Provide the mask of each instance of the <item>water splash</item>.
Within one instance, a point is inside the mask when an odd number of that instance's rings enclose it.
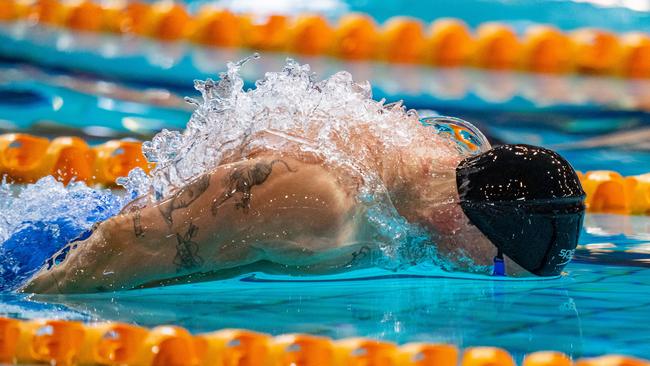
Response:
[[[365,133],[376,136],[384,145],[407,146],[420,143],[425,139],[436,138],[432,134],[424,136],[417,131],[418,115],[414,110],[406,110],[400,102],[389,104],[372,99],[371,88],[368,82],[356,83],[348,72],[339,72],[319,82],[308,66],[288,59],[282,71],[266,73],[264,78],[256,82],[254,89],[243,90],[244,82],[239,73],[240,68],[257,54],[236,63],[228,63],[227,71],[220,74],[220,80],[195,81],[195,88],[202,94],[200,99],[186,98],[196,109],[183,132],[164,130],[142,146],[147,161],[156,163],[149,180],[133,177],[120,179],[120,184],[131,190],[148,193],[157,201],[167,198],[183,185],[215,168],[226,160],[235,160],[258,147],[282,149],[262,137],[263,132],[272,132],[299,144],[301,150],[311,152],[333,162],[360,170],[367,183],[371,182],[376,171],[376,159],[370,148],[355,137]],[[444,139],[440,139],[441,146],[449,143]]]
[[[163,130],[150,141],[143,143],[143,152],[148,161],[157,164],[149,175],[137,168],[117,181],[128,191],[123,197],[106,190],[94,190],[81,183],[73,183],[66,187],[51,177],[43,178],[35,184],[21,188],[0,184],[0,211],[7,214],[0,218],[0,253],[5,259],[0,265],[0,288],[13,287],[38,269],[46,259],[68,242],[87,236],[92,225],[117,214],[130,201],[140,197],[153,202],[168,198],[187,183],[225,163],[245,159],[254,149],[285,151],[288,146],[321,157],[325,163],[345,170],[360,181],[358,202],[366,207],[367,218],[381,236],[380,247],[385,255],[377,260],[377,265],[385,268],[398,269],[411,265],[419,259],[436,259],[436,252],[426,231],[401,217],[392,203],[380,175],[383,157],[375,151],[391,152],[401,148],[416,149],[422,146],[437,146],[428,152],[441,158],[432,162],[462,159],[464,152],[452,139],[446,138],[434,129],[423,129],[416,112],[403,107],[401,102],[389,104],[373,100],[369,82],[355,83],[348,72],[340,72],[319,82],[308,66],[289,59],[281,72],[268,72],[251,90],[245,90],[238,70],[253,56],[236,63],[229,63],[227,71],[221,74],[218,82],[210,80],[194,82],[201,99],[187,99],[196,109],[183,132]],[[376,144],[367,144],[372,139]]]
[[[86,235],[94,224],[118,214],[129,198],[113,194],[110,190],[98,190],[90,188],[81,182],[73,182],[66,186],[50,175],[32,184],[24,186],[10,185],[4,179],[0,185],[0,244],[0,258],[0,289],[13,288],[40,268],[42,264],[65,244]]]
[[[290,145],[300,151],[321,157],[327,163],[346,170],[361,181],[359,203],[367,205],[368,218],[383,236],[385,258],[381,262],[382,267],[398,267],[417,255],[415,248],[423,248],[422,242],[429,240],[424,230],[408,223],[393,207],[380,176],[382,157],[377,155],[376,150],[390,152],[402,147],[431,146],[431,140],[438,139],[439,155],[458,160],[463,156],[455,142],[443,137],[434,129],[423,129],[416,112],[403,107],[400,102],[390,104],[373,100],[369,82],[356,83],[348,72],[339,72],[324,80],[317,80],[308,65],[301,65],[289,58],[281,72],[267,72],[264,78],[256,82],[254,89],[243,90],[244,82],[239,74],[240,68],[255,55],[236,63],[228,63],[227,71],[220,74],[220,80],[195,81],[195,89],[201,93],[201,99],[186,98],[196,108],[183,132],[164,130],[143,145],[143,152],[148,161],[157,164],[147,180],[140,171],[118,181],[133,194],[145,193],[149,201],[159,201],[169,197],[182,186],[222,164],[243,159],[256,148],[283,151]],[[433,257],[429,252],[434,246],[429,245],[421,257]],[[377,141],[377,145],[367,144],[368,140]]]

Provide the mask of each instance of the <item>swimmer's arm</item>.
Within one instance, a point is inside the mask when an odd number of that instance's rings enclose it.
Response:
[[[105,291],[134,288],[145,284],[183,277],[187,282],[206,273],[214,273],[266,261],[288,266],[311,268],[319,265],[344,266],[362,241],[356,239],[357,231],[353,224],[356,220],[350,192],[344,191],[333,176],[317,164],[305,164],[296,160],[279,157],[265,157],[222,166],[185,187],[170,199],[159,204],[122,214],[101,224],[87,240],[73,244],[60,264],[42,268],[22,290],[29,292],[43,292],[56,293]]]

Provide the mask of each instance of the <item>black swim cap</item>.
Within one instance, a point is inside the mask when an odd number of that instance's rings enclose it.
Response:
[[[540,276],[552,276],[560,274],[565,265],[570,261],[576,248],[584,216],[585,207],[584,202],[585,194],[575,171],[568,162],[556,153],[544,148],[527,145],[501,145],[479,155],[465,159],[457,167],[456,176],[461,208],[471,221],[497,248],[499,252],[505,254],[526,270]]]

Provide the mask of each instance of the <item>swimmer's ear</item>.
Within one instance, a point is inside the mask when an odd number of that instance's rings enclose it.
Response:
[[[553,151],[529,145],[501,145],[489,151],[462,161],[455,172],[461,208],[470,220],[495,246],[499,251],[508,256],[523,268],[537,275],[544,276],[558,275],[574,255],[582,225],[585,208],[584,202],[585,194],[575,171],[567,161]]]

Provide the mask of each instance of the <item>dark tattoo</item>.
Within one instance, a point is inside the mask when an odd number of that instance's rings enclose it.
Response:
[[[362,246],[360,249],[355,252],[351,253],[353,258],[344,266],[347,268],[352,267],[360,262],[369,255],[371,251],[369,246]]]
[[[204,175],[183,188],[167,201],[159,205],[158,208],[170,228],[173,223],[172,215],[175,210],[188,207],[191,204],[208,189],[210,182],[210,175]]]
[[[213,203],[211,209],[213,216],[217,215],[219,207],[231,198],[237,193],[241,193],[241,201],[236,204],[237,209],[242,209],[244,213],[248,213],[252,196],[251,190],[254,186],[263,184],[267,180],[271,173],[275,164],[280,163],[284,165],[289,172],[296,172],[284,161],[279,158],[268,163],[264,162],[259,162],[252,166],[248,166],[238,169],[237,168],[226,178],[225,185],[225,192],[220,199],[216,199]]]
[[[176,233],[177,243],[176,248],[177,252],[173,262],[177,267],[179,271],[185,269],[192,269],[201,266],[203,263],[203,259],[198,254],[198,244],[192,240],[198,232],[198,227],[191,222],[185,234],[181,235],[180,233]]]
[[[133,220],[134,231],[136,238],[140,238],[144,237],[144,230],[141,224],[141,214],[140,210],[139,210],[134,213]]]

